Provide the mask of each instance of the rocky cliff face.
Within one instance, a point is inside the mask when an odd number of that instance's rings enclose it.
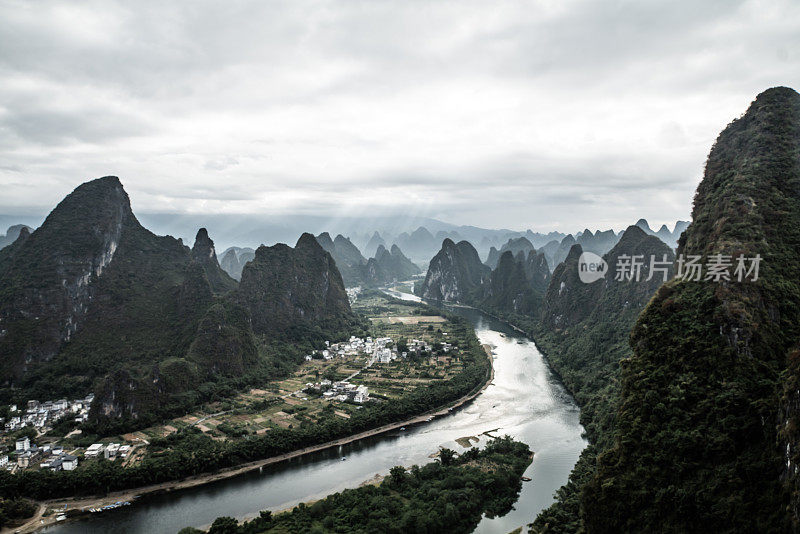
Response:
[[[528,254],[524,262],[524,270],[529,283],[534,290],[542,294],[546,292],[548,286],[551,278],[551,273],[543,252],[537,252],[534,250],[528,252]]]
[[[789,88],[773,88],[759,95],[742,118],[736,119],[722,132],[711,151],[695,199],[692,223],[681,238],[678,253],[701,256],[704,265],[720,254],[732,257],[731,280],[674,280],[661,287],[634,327],[631,338],[634,355],[624,362],[616,438],[613,448],[600,458],[597,475],[584,492],[582,501],[587,532],[615,532],[631,530],[743,532],[784,532],[798,529],[798,466],[797,349],[800,336],[800,198],[800,95]],[[735,281],[736,257],[751,257],[762,256],[758,281]]]
[[[332,257],[319,244],[312,234],[302,234],[294,249],[282,243],[269,247],[261,246],[256,251],[255,258],[245,266],[237,293],[237,301],[251,313],[253,330],[258,334],[269,334],[293,337],[299,332],[316,328],[328,331],[343,331],[357,323],[351,310],[342,278]]]
[[[211,286],[212,291],[216,293],[223,293],[234,289],[237,285],[236,281],[227,273],[221,268],[218,262],[213,242],[210,238],[206,229],[202,227],[198,232],[191,253],[192,261],[201,266]]]
[[[525,271],[525,264],[523,259],[524,251],[520,251],[518,259],[514,257],[511,250],[507,250],[500,256],[496,268],[492,271],[488,281],[484,286],[483,307],[493,310],[500,310],[507,313],[520,314],[532,314],[537,311],[541,300],[541,292],[534,292]]]
[[[24,373],[28,365],[48,360],[57,354],[62,344],[69,341],[85,320],[89,304],[95,292],[95,283],[114,258],[123,236],[141,227],[131,211],[128,198],[117,177],[106,177],[85,184],[77,188],[58,205],[39,228],[3,262],[3,271],[0,275],[0,349],[2,373],[7,381]]]
[[[602,289],[602,281],[597,281],[591,284],[583,283],[579,277],[578,261],[583,251],[580,245],[573,244],[565,260],[556,267],[545,295],[542,312],[542,322],[547,328],[557,331],[569,328],[586,318],[591,312]]]
[[[442,248],[431,260],[425,280],[417,290],[419,296],[428,299],[460,303],[467,303],[480,296],[483,283],[488,280],[491,271],[486,265],[482,264],[474,247],[468,241],[462,241],[457,244],[447,238],[442,244]]]
[[[340,277],[329,255],[305,235],[284,259],[262,252],[264,271],[252,270],[244,283],[249,298],[242,298],[233,280],[218,266],[214,243],[202,228],[191,250],[173,237],[158,237],[141,226],[131,211],[128,199],[117,177],[106,177],[81,185],[54,209],[42,226],[29,236],[24,228],[16,242],[0,251],[0,363],[5,396],[42,399],[96,394],[90,418],[102,428],[113,428],[118,419],[138,419],[142,425],[161,415],[191,408],[203,384],[234,376],[241,380],[248,373],[272,372],[280,362],[268,361],[271,356],[259,354],[258,348],[298,330],[313,329],[318,337],[336,328],[345,328],[354,321]],[[258,342],[251,326],[250,308],[239,303],[240,298],[254,306],[261,337]]]

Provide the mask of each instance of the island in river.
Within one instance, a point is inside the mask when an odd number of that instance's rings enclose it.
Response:
[[[49,500],[41,502],[45,509],[71,516],[147,493],[199,485],[318,450],[333,447],[426,420],[474,397],[490,381],[491,361],[468,322],[455,316],[446,317],[423,305],[367,292],[358,297],[354,306],[372,319],[372,335],[360,342],[380,346],[382,350],[357,350],[356,340],[314,353],[292,377],[205,407],[202,411],[139,432],[104,440],[101,444],[127,440],[136,446],[126,458],[81,458],[81,467],[71,472],[28,471],[25,478],[7,474],[4,490],[40,498],[51,495],[103,494],[98,498]],[[67,439],[88,446],[89,439],[76,435]],[[79,446],[70,451],[82,455]]]
[[[182,490],[144,496],[133,505],[98,514],[88,514],[77,520],[61,522],[48,528],[46,534],[97,534],[113,531],[124,531],[130,534],[173,533],[188,525],[207,529],[218,516],[232,516],[242,521],[258,517],[261,510],[279,511],[290,509],[302,502],[315,501],[333,493],[355,487],[379,473],[387,476],[392,466],[422,465],[429,462],[431,453],[443,447],[461,452],[465,449],[455,440],[468,436],[478,437],[480,447],[490,439],[487,435],[510,435],[528,445],[537,454],[523,475],[533,481],[525,482],[513,510],[502,516],[482,518],[474,531],[478,534],[505,534],[527,523],[541,510],[553,503],[554,492],[563,485],[586,442],[575,402],[549,367],[534,343],[503,323],[472,308],[447,308],[448,314],[459,315],[470,322],[481,344],[493,347],[494,378],[482,393],[462,406],[432,420],[410,425],[344,445],[302,455],[233,477]],[[405,298],[414,296],[396,294]]]
[[[253,534],[353,532],[472,532],[484,514],[488,517],[503,515],[510,511],[522,488],[522,476],[533,457],[528,446],[507,437],[492,439],[483,449],[471,448],[459,454],[450,449],[441,449],[436,460],[423,466],[413,465],[409,470],[396,465],[380,483],[367,485],[337,493],[308,505],[302,503],[289,511],[274,515],[267,510],[256,518],[241,524],[233,517],[218,517],[208,531],[230,534]],[[198,529],[189,527],[182,530],[181,534],[200,533]]]

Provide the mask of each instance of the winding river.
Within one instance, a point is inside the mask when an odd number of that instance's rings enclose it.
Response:
[[[579,409],[549,368],[534,343],[505,324],[473,309],[451,308],[452,312],[464,316],[473,323],[480,342],[493,346],[495,376],[491,385],[473,401],[450,414],[426,423],[268,466],[263,469],[205,485],[165,494],[143,497],[132,506],[92,515],[85,519],[57,524],[44,530],[47,534],[125,533],[132,534],[176,533],[185,526],[206,527],[218,516],[252,517],[265,508],[276,511],[347,488],[355,487],[378,474],[386,474],[393,465],[410,466],[430,462],[429,456],[441,447],[464,450],[455,440],[460,437],[480,436],[482,445],[488,438],[482,433],[493,430],[496,435],[508,434],[528,444],[536,454],[525,475],[533,480],[525,483],[514,510],[500,518],[483,518],[475,532],[505,534],[532,521],[540,510],[552,503],[555,490],[566,482],[569,473],[586,444],[579,421]],[[393,294],[398,297],[413,298],[409,295]]]

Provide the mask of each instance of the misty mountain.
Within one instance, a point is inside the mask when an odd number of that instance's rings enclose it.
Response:
[[[241,279],[241,273],[245,264],[253,259],[255,255],[255,250],[249,247],[228,247],[223,253],[219,262],[222,269],[230,276],[237,281]]]
[[[349,287],[355,287],[363,284],[363,267],[366,265],[367,261],[356,246],[352,243],[350,239],[339,234],[332,240],[328,232],[323,232],[316,237],[317,241],[322,248],[331,254],[346,286]]]
[[[24,229],[29,233],[33,231],[33,229],[23,224],[17,224],[9,227],[5,235],[0,235],[0,249],[5,247],[16,241],[19,236],[21,231]]]
[[[529,252],[535,249],[531,242],[525,237],[520,237],[516,238],[511,238],[503,245],[499,251],[495,247],[491,247],[486,261],[486,265],[493,269],[497,266],[500,256],[507,251],[511,252],[512,256],[516,256],[519,252],[523,252],[527,258]]]
[[[391,251],[387,251],[381,244],[374,257],[369,259],[365,265],[361,267],[363,285],[368,286],[381,286],[396,281],[402,281],[411,279],[414,276],[421,273],[421,269],[403,254],[403,253],[397,245],[392,245]]]
[[[364,253],[368,256],[374,256],[379,246],[386,246],[387,244],[378,231],[375,231],[369,239],[364,246]]]
[[[677,221],[672,231],[664,224],[656,231],[651,229],[647,220],[645,219],[641,219],[636,222],[636,226],[640,228],[649,235],[654,235],[658,237],[672,248],[676,248],[678,245],[678,240],[682,232],[689,226],[689,222],[685,221]]]

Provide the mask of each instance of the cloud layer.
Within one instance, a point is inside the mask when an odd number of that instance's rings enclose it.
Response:
[[[500,1],[496,2],[338,1],[136,3],[94,2],[4,2],[0,16],[0,214],[47,210],[83,180],[110,174],[120,175],[138,211],[164,212],[364,214],[405,213],[437,217],[454,223],[521,229],[576,231],[585,227],[623,227],[642,216],[659,224],[688,216],[705,157],[719,131],[767,87],[784,84],[800,89],[800,4],[788,0],[681,2]]]

